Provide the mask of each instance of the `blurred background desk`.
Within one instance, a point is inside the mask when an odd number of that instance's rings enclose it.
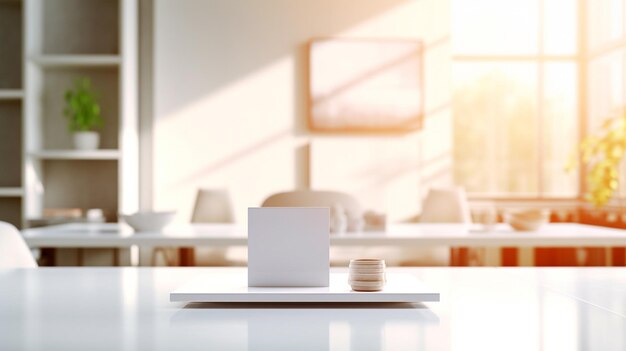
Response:
[[[452,248],[464,247],[491,248],[514,247],[518,248],[537,247],[591,247],[606,248],[605,265],[624,265],[624,257],[614,257],[612,248],[622,249],[626,244],[626,231],[603,227],[569,223],[550,223],[533,232],[516,232],[506,225],[498,225],[490,232],[481,231],[479,226],[470,226],[462,224],[402,224],[390,225],[385,232],[373,232],[332,234],[330,238],[332,247],[346,246],[365,247],[435,247],[446,246]],[[228,224],[192,224],[168,227],[162,232],[146,232],[134,233],[127,225],[115,223],[93,224],[78,223],[29,229],[21,231],[30,248],[110,248],[129,249],[133,247],[147,248],[162,247],[183,248],[180,265],[194,265],[193,248],[200,246],[216,247],[247,246],[247,229],[243,226]],[[534,261],[532,251],[519,258],[518,265],[531,265]],[[491,257],[487,257],[495,265],[500,265],[499,251],[492,252]],[[455,264],[453,255],[451,265]],[[116,263],[120,264],[119,256]]]

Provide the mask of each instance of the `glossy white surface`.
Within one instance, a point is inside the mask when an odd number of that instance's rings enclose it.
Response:
[[[348,273],[331,273],[329,287],[248,287],[245,272],[238,271],[224,274],[220,276],[216,273],[205,276],[200,276],[173,291],[170,295],[170,300],[180,302],[434,302],[439,301],[440,297],[439,293],[423,284],[410,274],[394,273],[387,274],[387,281],[382,291],[364,292],[354,292],[348,283]]]
[[[169,302],[169,291],[197,276],[217,276],[240,268],[49,268],[6,270],[0,272],[0,350],[348,350],[560,350],[625,350],[626,343],[626,268],[456,268],[398,269],[392,271],[412,274],[441,292],[441,302],[412,305],[314,304],[275,305],[271,304],[185,304]]]
[[[530,232],[517,232],[505,224],[498,225],[492,232],[481,232],[478,226],[469,226],[462,224],[398,224],[389,226],[386,232],[349,233],[330,236],[331,246],[378,246],[382,245],[399,246],[452,246],[477,247],[528,246],[538,247],[615,246],[626,246],[626,230],[570,223],[553,223],[542,226],[539,230]],[[31,248],[42,247],[127,247],[135,245],[148,246],[245,246],[247,242],[246,227],[230,224],[194,224],[168,227],[162,232],[148,232],[134,233],[128,226],[114,223],[96,224],[86,224],[82,223],[27,229],[22,232],[27,243]]]

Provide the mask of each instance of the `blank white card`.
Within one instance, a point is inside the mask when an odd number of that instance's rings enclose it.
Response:
[[[248,285],[252,287],[325,287],[329,285],[329,208],[290,208],[266,207],[266,208],[248,208]]]

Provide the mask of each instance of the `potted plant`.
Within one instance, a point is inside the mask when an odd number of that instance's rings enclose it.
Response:
[[[626,108],[605,120],[601,128],[598,132],[583,139],[580,146],[582,162],[586,167],[587,174],[588,192],[586,199],[593,203],[597,208],[601,208],[608,203],[610,199],[614,196],[619,186],[620,165],[624,157],[626,150]],[[572,170],[576,163],[573,157],[568,166],[568,170]]]
[[[96,129],[102,127],[103,121],[101,114],[101,109],[95,92],[92,88],[90,79],[86,78],[76,79],[74,84],[74,88],[66,91],[65,96],[66,106],[64,110],[64,114],[68,119],[68,129],[73,133],[74,145],[77,150],[93,150],[98,148],[100,139]]]

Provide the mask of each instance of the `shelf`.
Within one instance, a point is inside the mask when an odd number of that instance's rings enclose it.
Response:
[[[12,100],[19,99],[23,98],[23,91],[18,89],[0,89],[0,100]]]
[[[23,194],[23,189],[20,187],[0,187],[0,197],[21,197]]]
[[[119,150],[111,149],[102,149],[98,150],[89,151],[75,150],[44,150],[30,153],[31,156],[41,159],[56,160],[117,160],[120,156]]]
[[[87,55],[82,54],[78,55],[41,55],[30,58],[32,61],[44,67],[86,67],[109,66],[118,66],[121,62],[121,57],[118,55]]]

